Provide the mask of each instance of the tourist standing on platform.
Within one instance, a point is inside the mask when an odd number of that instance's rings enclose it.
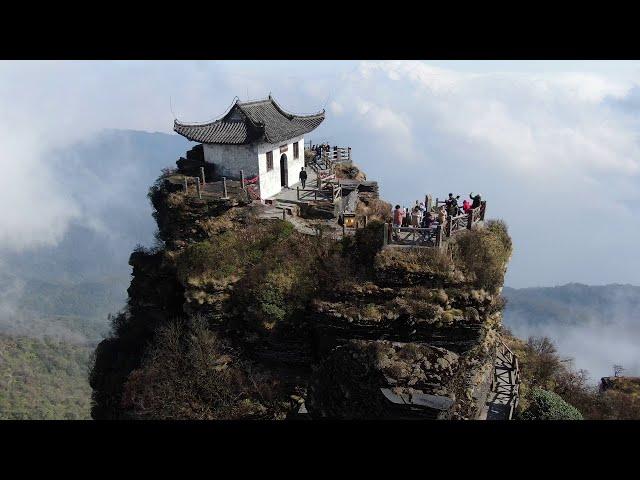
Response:
[[[452,193],[449,193],[448,198],[445,203],[446,205],[446,209],[449,216],[454,216],[458,215],[458,200],[460,196],[459,195],[455,197],[454,197]]]
[[[434,220],[434,217],[432,212],[426,212],[423,218],[422,224],[422,228],[430,228],[430,227]]]
[[[479,192],[478,194],[474,196],[472,191],[470,194],[470,197],[473,201],[471,208],[475,209],[481,205],[481,195]]]
[[[421,218],[421,213],[417,204],[412,210],[411,225],[412,226],[417,228],[420,224]]]
[[[445,206],[443,205],[440,209],[438,216],[438,220],[439,224],[443,226],[446,224],[447,218],[447,212]]]
[[[405,216],[404,211],[399,205],[396,205],[393,214],[393,226],[396,227],[400,227],[403,225],[403,221]]]

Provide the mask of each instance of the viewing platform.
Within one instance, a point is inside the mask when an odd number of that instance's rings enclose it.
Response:
[[[486,201],[481,201],[480,206],[469,210],[468,213],[463,213],[452,217],[448,216],[444,225],[438,223],[427,228],[408,226],[407,227],[395,226],[390,223],[385,223],[383,247],[430,247],[441,248],[446,240],[458,233],[463,231],[472,229],[484,221],[486,209]],[[436,199],[436,205],[431,209],[431,213],[436,214],[438,201]]]

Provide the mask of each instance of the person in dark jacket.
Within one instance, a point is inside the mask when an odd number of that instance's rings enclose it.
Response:
[[[305,188],[305,184],[307,179],[307,174],[304,167],[302,167],[301,171],[299,174],[299,178],[301,182],[303,190]]]
[[[470,194],[470,197],[473,201],[471,208],[475,209],[481,205],[481,195],[480,193],[474,196],[472,191]]]
[[[426,212],[422,220],[422,224],[421,227],[424,228],[430,228],[431,225],[434,221],[434,216],[432,212]]]
[[[455,197],[454,197],[452,193],[449,193],[448,198],[445,203],[446,203],[446,207],[448,215],[452,217],[458,215],[458,209],[459,211],[458,203],[459,195]]]

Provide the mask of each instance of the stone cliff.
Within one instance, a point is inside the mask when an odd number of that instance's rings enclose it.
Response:
[[[256,419],[313,418],[413,418],[480,419],[491,382],[504,302],[499,294],[512,244],[502,222],[491,221],[449,240],[445,249],[382,247],[382,223],[374,220],[346,238],[303,234],[288,221],[264,216],[265,206],[251,200],[239,186],[230,185],[230,196],[185,194],[181,172],[163,174],[149,192],[158,226],[158,248],[136,250],[129,259],[133,269],[127,309],[115,318],[111,335],[98,346],[91,375],[95,418]],[[362,198],[362,210],[370,198]]]

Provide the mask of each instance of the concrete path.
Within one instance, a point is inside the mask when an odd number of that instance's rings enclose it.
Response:
[[[287,202],[294,201],[294,202],[298,201],[296,187],[302,188],[301,182],[298,182],[291,187],[284,188],[277,194],[268,198],[274,200]],[[306,181],[305,190],[317,190],[317,178],[316,174],[312,169],[307,167],[306,170],[308,176]],[[300,201],[307,200],[313,200],[314,198],[313,193],[309,192],[302,192]],[[300,172],[295,172],[296,177]]]

